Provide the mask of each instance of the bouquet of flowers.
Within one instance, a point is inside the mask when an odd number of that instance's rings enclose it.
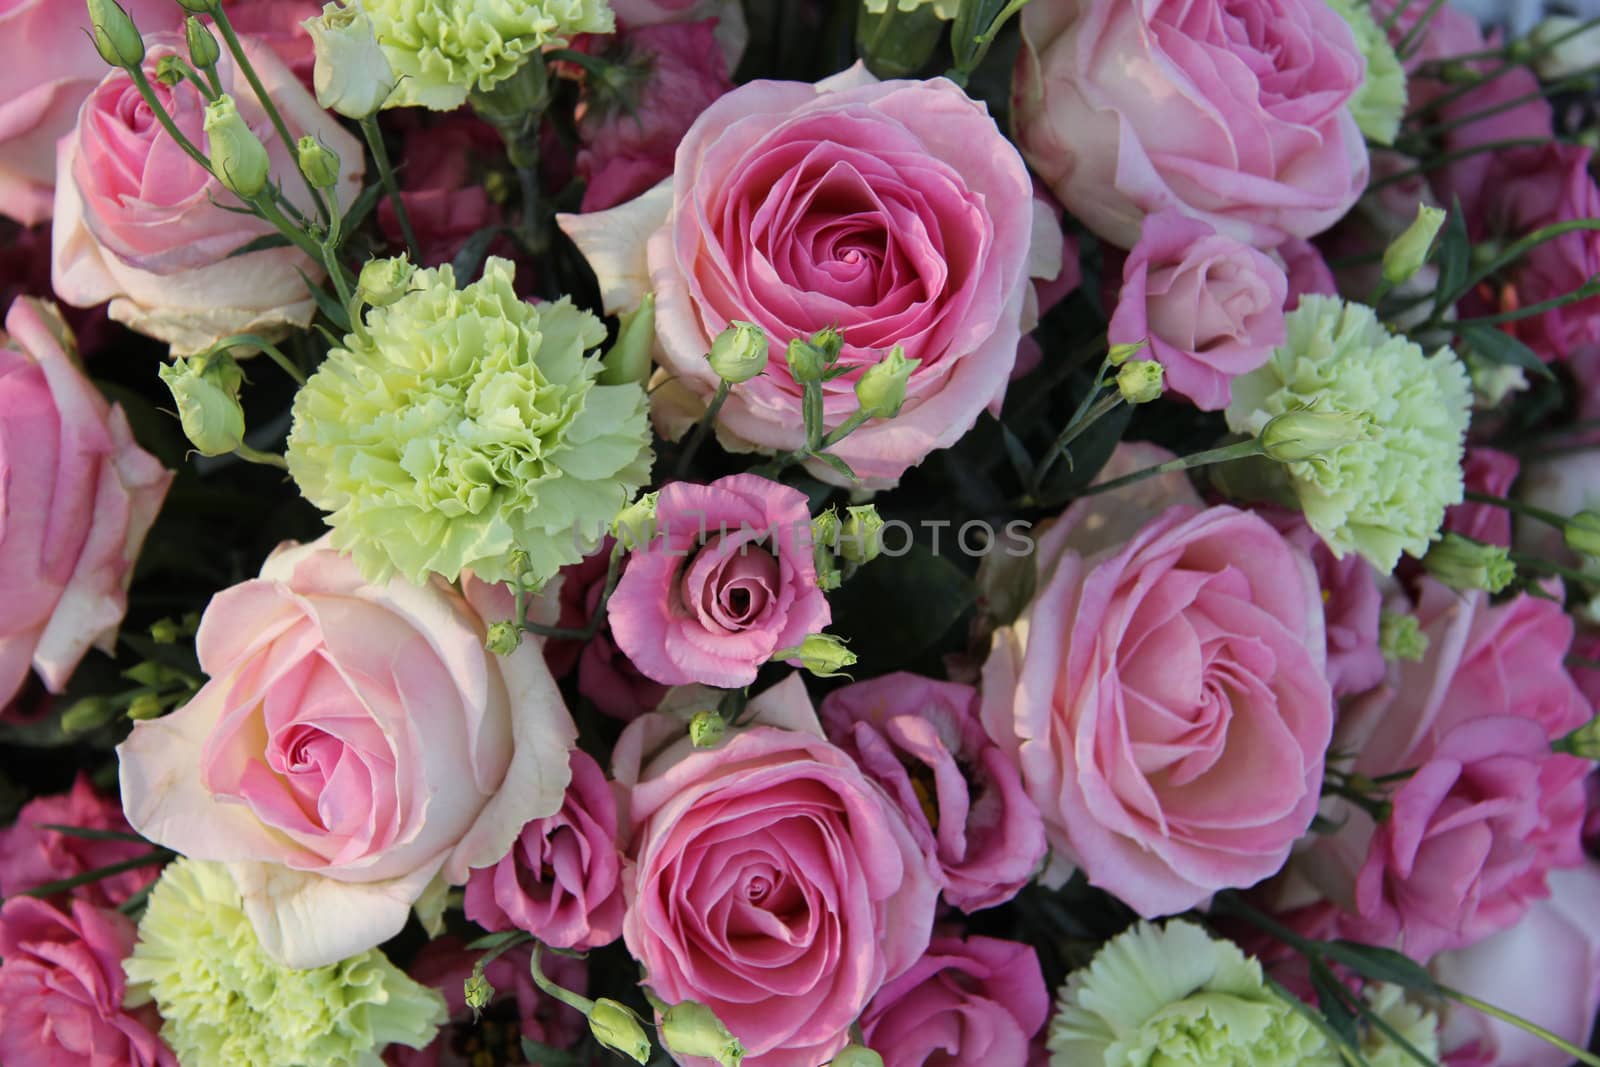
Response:
[[[0,705],[0,1061],[8,1067],[298,1067],[621,1063],[780,1067],[1558,1067],[1586,1063],[1600,987],[1600,186],[1600,21],[1554,16],[1515,40],[1436,0],[0,0]]]

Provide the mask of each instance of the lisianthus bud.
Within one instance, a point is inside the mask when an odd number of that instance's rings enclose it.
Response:
[[[370,17],[358,7],[327,3],[321,14],[302,23],[312,38],[315,55],[313,82],[317,101],[322,106],[350,118],[361,119],[376,114],[393,91],[398,80],[379,43]]]
[[[660,1035],[667,1048],[676,1055],[712,1058],[721,1067],[739,1067],[745,1051],[738,1039],[733,1036],[709,1008],[699,1002],[688,1000],[669,1006],[663,1014],[660,1025]]]
[[[1504,547],[1477,542],[1450,531],[1431,547],[1423,559],[1423,565],[1431,575],[1451,588],[1463,591],[1477,589],[1498,593],[1515,578],[1516,569]]]
[[[838,359],[844,342],[844,335],[837,327],[828,326],[814,333],[810,339],[810,344],[820,352],[825,363],[830,366]]]
[[[297,143],[297,156],[300,169],[314,187],[325,190],[331,189],[337,184],[340,171],[340,160],[338,155],[324,145],[314,136],[309,134],[301,137]]]
[[[116,715],[116,708],[108,698],[96,696],[81,698],[74,703],[61,715],[59,723],[62,733],[70,737],[87,733],[111,722]]]
[[[155,72],[155,79],[158,83],[170,88],[176,85],[185,78],[183,63],[180,57],[175,54],[170,54],[161,57],[157,62]]]
[[[466,1006],[474,1012],[474,1016],[490,1003],[495,994],[496,990],[486,977],[481,960],[475,964],[471,973],[464,982],[463,995]]]
[[[386,307],[400,300],[409,290],[415,269],[405,255],[398,257],[368,261],[362,268],[359,276],[356,295],[362,302],[373,307]]]
[[[1574,553],[1591,558],[1600,559],[1600,511],[1585,510],[1569,518],[1563,527],[1563,536],[1566,547]]]
[[[203,70],[217,63],[220,58],[220,46],[208,28],[195,17],[190,15],[185,24],[187,43],[191,60],[196,67]]]
[[[1393,661],[1420,662],[1426,653],[1429,643],[1429,637],[1421,628],[1419,621],[1414,614],[1383,611],[1380,617],[1379,646],[1384,658]]]
[[[646,293],[637,307],[621,316],[617,338],[612,346],[602,357],[602,370],[596,380],[602,385],[623,385],[633,383],[642,383],[649,377],[655,333],[655,298],[653,293]]]
[[[224,94],[206,105],[204,125],[211,164],[223,186],[244,200],[254,199],[265,189],[271,166],[268,154],[263,144],[239,114],[234,100],[230,95]]]
[[[1410,279],[1425,263],[1432,244],[1446,217],[1446,211],[1419,203],[1417,217],[1384,251],[1382,259],[1382,276],[1390,285],[1398,285]]]
[[[139,721],[153,719],[161,716],[164,710],[163,706],[159,697],[152,693],[142,693],[133,699],[126,711],[127,716],[132,720]]]
[[[1110,345],[1106,361],[1113,367],[1121,366],[1148,346],[1148,338],[1134,342]]]
[[[613,535],[624,548],[631,550],[644,548],[656,534],[656,515],[659,491],[644,494],[621,510],[613,520],[612,529]]]
[[[821,383],[827,370],[827,362],[823,352],[806,340],[796,339],[790,342],[786,351],[786,360],[792,376],[798,384]]]
[[[1557,751],[1589,760],[1600,760],[1600,716],[1597,716],[1554,742],[1552,748]]]
[[[864,1046],[856,1044],[850,1044],[830,1061],[829,1067],[884,1067],[884,1061],[878,1053]]]
[[[774,652],[771,658],[776,661],[795,662],[818,677],[833,677],[842,675],[842,668],[855,664],[857,658],[840,639],[832,635],[819,633],[806,636],[800,645]]]
[[[587,1015],[591,1031],[601,1045],[628,1057],[641,1064],[647,1063],[650,1057],[651,1045],[636,1014],[617,1001],[601,997]]]
[[[238,399],[243,374],[231,357],[224,354],[209,357],[179,358],[159,368],[158,375],[168,386],[176,403],[182,429],[195,449],[203,456],[214,456],[234,452],[243,442],[246,421]]]
[[[522,635],[521,630],[514,621],[505,620],[492,623],[486,631],[485,648],[496,655],[507,656],[514,652],[520,644]]]
[[[842,524],[836,510],[830,507],[813,518],[812,523],[812,544],[819,549],[831,553],[837,550]]]
[[[1321,412],[1298,408],[1272,418],[1262,429],[1259,438],[1265,454],[1272,459],[1285,463],[1307,460],[1367,438],[1370,432],[1371,416],[1363,412]]]
[[[712,368],[721,379],[731,384],[737,384],[751,379],[761,374],[768,363],[768,341],[765,333],[758,325],[735,320],[714,339],[707,357]]]
[[[857,564],[869,562],[877,557],[881,550],[881,532],[886,524],[872,504],[848,507],[838,537],[838,552],[846,560]]]
[[[1161,364],[1152,360],[1131,360],[1122,365],[1116,377],[1117,387],[1124,401],[1135,405],[1151,402],[1162,394],[1164,371]]]
[[[902,347],[896,344],[882,360],[867,369],[856,382],[855,391],[862,412],[872,417],[886,419],[897,416],[904,402],[908,379],[921,361],[906,358]]]
[[[104,61],[113,66],[131,69],[141,65],[145,55],[143,40],[133,20],[115,0],[88,0],[87,4],[95,47]]]
[[[689,723],[689,733],[692,745],[697,748],[714,748],[722,739],[726,732],[726,721],[718,711],[710,709],[704,709],[695,714]],[[677,1051],[687,1051],[670,1042],[668,1046]],[[700,1056],[705,1053],[693,1053]]]

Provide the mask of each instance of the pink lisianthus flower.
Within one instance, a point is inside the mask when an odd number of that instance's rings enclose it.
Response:
[[[148,854],[150,847],[139,842],[78,836],[45,828],[49,825],[71,826],[91,831],[132,832],[117,800],[100,795],[81,771],[68,793],[35,798],[23,806],[12,826],[0,830],[0,897],[12,897],[52,882],[68,879]],[[152,865],[100,878],[69,890],[70,895],[101,907],[115,907],[154,881],[160,868]]]

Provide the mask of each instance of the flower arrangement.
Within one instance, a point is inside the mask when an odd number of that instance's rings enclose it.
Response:
[[[25,46],[0,69],[0,1055],[7,1067],[394,1067],[641,1064],[693,1067],[1564,1067],[1600,1064],[1600,539],[1600,21],[1557,16],[1515,38],[1433,0],[10,0],[0,30]]]

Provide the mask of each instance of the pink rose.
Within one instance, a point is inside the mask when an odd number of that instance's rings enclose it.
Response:
[[[596,110],[591,99],[580,113],[578,131],[582,145],[576,159],[577,173],[587,181],[581,208],[586,212],[610,208],[638,196],[672,174],[675,151],[687,130],[706,107],[733,87],[726,62],[713,37],[714,20],[684,23],[667,23],[629,30],[619,38],[629,64],[646,64],[646,75],[633,106]]]
[[[601,713],[626,722],[658,706],[669,688],[643,675],[633,663],[617,649],[608,623],[604,621],[589,641],[551,639],[545,642],[545,658],[553,675],[562,679],[576,667],[578,691]],[[594,553],[578,563],[562,569],[559,596],[560,613],[556,625],[563,628],[584,629],[593,618],[605,588],[613,540],[608,536]]]
[[[645,547],[633,550],[607,609],[616,644],[645,675],[668,686],[696,682],[732,688],[748,685],[775,652],[796,647],[807,635],[820,632],[832,621],[827,601],[816,581],[808,501],[802,492],[755,475],[739,473],[703,486],[677,481],[662,488],[656,507],[656,534]]]
[[[1463,464],[1463,479],[1467,491],[1507,497],[1518,476],[1520,464],[1514,455],[1485,447],[1468,447]],[[1511,546],[1511,512],[1501,507],[1468,501],[1447,509],[1444,524],[1445,529],[1476,540],[1507,547]]]
[[[118,802],[97,794],[85,773],[80,772],[68,793],[35,798],[22,807],[13,826],[0,830],[0,897],[11,897],[51,882],[68,879],[148,854],[150,847],[135,841],[89,838],[44,828],[48,825],[74,826],[94,831],[131,832]],[[101,907],[115,907],[154,881],[160,869],[152,865],[98,879],[69,891],[71,896]]]
[[[0,0],[0,39],[10,43],[6,63],[0,67],[0,214],[30,225],[51,217],[56,173],[56,141],[72,129],[82,101],[105,76],[108,68],[92,42],[87,5],[67,0]],[[184,11],[171,0],[127,0],[122,5],[145,34],[182,27]]]
[[[680,719],[653,713],[631,723],[616,746],[615,777],[628,792],[635,832],[623,938],[658,996],[668,1003],[693,998],[707,1005],[747,1048],[746,1067],[817,1067],[848,1043],[849,1028],[879,988],[914,965],[928,945],[938,887],[895,805],[838,749],[824,740],[798,675],[792,675],[749,705],[754,723],[711,750],[692,748]]]
[[[30,663],[51,692],[61,692],[79,661],[92,645],[110,653],[127,604],[126,596],[134,562],[173,476],[136,444],[121,406],[108,404],[76,364],[71,337],[55,306],[25,297],[11,304],[0,339],[0,528],[0,599],[6,606],[0,618],[0,703],[9,702],[26,682]]]
[[[1438,981],[1523,1017],[1579,1046],[1586,1046],[1600,1001],[1600,929],[1594,905],[1600,897],[1600,862],[1590,859],[1576,869],[1550,872],[1549,897],[1534,904],[1517,925],[1467,949],[1441,954],[1429,966]],[[1573,1058],[1521,1029],[1447,1002],[1441,1022],[1440,1041],[1445,1067],[1568,1067]]]
[[[620,935],[623,909],[616,804],[603,770],[589,755],[575,748],[570,754],[571,778],[563,805],[556,814],[524,825],[510,852],[494,866],[472,871],[465,892],[466,918],[491,931],[522,929],[551,947],[585,950],[611,943]]]
[[[56,291],[65,302],[86,307],[110,300],[110,317],[188,353],[230,334],[308,325],[316,309],[299,271],[321,278],[321,267],[292,246],[230,257],[237,248],[277,230],[254,216],[226,210],[238,200],[195,164],[161,128],[125,71],[113,69],[87,97],[74,130],[59,143],[52,269]],[[347,208],[360,190],[364,155],[360,144],[324,110],[267,46],[245,39],[246,52],[293,135],[314,134],[343,161],[336,199]],[[284,193],[301,211],[314,215],[304,183],[297,179],[294,148],[281,143],[240,71],[225,52],[218,66],[223,86],[235,97],[240,113],[265,145]],[[177,126],[191,142],[204,146],[203,101],[197,88],[185,80],[170,88],[155,81],[155,66],[164,54],[188,55],[181,34],[149,38],[144,68]]]
[[[1379,825],[1367,811],[1341,801],[1330,815],[1341,829],[1319,837],[1296,861],[1300,873],[1339,909],[1340,935],[1399,947],[1417,959],[1477,941],[1518,921],[1532,901],[1544,896],[1547,871],[1579,862],[1586,761],[1550,752],[1549,743],[1590,718],[1588,706],[1562,665],[1572,639],[1572,623],[1558,604],[1524,594],[1496,607],[1481,593],[1456,594],[1432,579],[1423,579],[1416,615],[1430,643],[1424,660],[1393,665],[1390,682],[1343,709],[1334,749],[1356,756],[1340,769],[1373,780],[1410,771],[1388,797],[1393,813]]]
[[[310,35],[303,25],[305,20],[319,16],[324,8],[323,0],[228,0],[227,11],[231,22],[238,34],[250,36],[268,45],[273,51],[304,85],[311,87],[315,60],[315,49]]]
[[[1013,123],[1022,152],[1070,212],[1107,241],[1124,248],[1135,245],[1143,216],[1170,209],[1203,219],[1224,233],[1262,248],[1324,231],[1345,213],[1364,190],[1368,175],[1367,148],[1346,104],[1365,78],[1365,63],[1348,26],[1330,7],[1315,0],[1251,0],[1245,3],[1181,3],[1176,0],[1035,0],[1021,12],[1022,46],[1013,80]]]
[[[0,1061],[21,1067],[177,1067],[177,1060],[156,1034],[161,1022],[152,1004],[129,1011],[123,1007],[127,984],[121,962],[132,950],[136,936],[134,925],[116,911],[99,909],[82,900],[72,900],[70,914],[36,898],[18,897],[6,900],[0,914]]]
[[[764,327],[772,355],[764,374],[732,389],[717,425],[725,440],[760,449],[789,451],[804,443],[801,392],[783,357],[789,341],[835,325],[844,332],[843,367],[874,365],[895,344],[920,363],[909,377],[904,408],[895,419],[870,421],[831,450],[871,487],[887,487],[933,450],[949,446],[971,428],[981,410],[1001,403],[1032,294],[1028,273],[1051,278],[1059,272],[1060,230],[1041,220],[1040,240],[1057,254],[1030,262],[1035,207],[1026,167],[983,108],[948,80],[876,82],[859,65],[819,84],[755,81],[721,97],[700,115],[679,146],[674,177],[638,199],[606,212],[558,218],[596,270],[608,311],[632,307],[648,288],[656,295],[657,358],[670,382],[654,392],[657,425],[674,438],[685,431],[721,382],[704,357],[716,335],[735,319]],[[825,422],[835,427],[857,409],[853,372],[825,383]],[[818,476],[840,481],[841,475],[819,465]]]
[[[1231,379],[1262,366],[1285,338],[1284,309],[1288,283],[1283,270],[1264,253],[1221,234],[1207,223],[1170,209],[1145,217],[1139,239],[1123,264],[1121,292],[1107,330],[1112,344],[1130,344],[1149,338],[1148,351],[1140,355],[1163,365],[1165,386],[1192,400],[1200,410],[1214,411],[1226,407],[1231,398]]]
[[[984,937],[963,938],[943,936],[933,938],[925,955],[904,974],[884,985],[864,1012],[861,1023],[865,1044],[882,1055],[886,1067],[919,1067],[949,1063],[1023,1065],[1029,1062],[1029,1041],[1043,1026],[1050,1012],[1050,999],[1035,950],[1026,944]]]
[[[1070,510],[1038,541],[1040,574],[1035,599],[1016,624],[997,630],[984,670],[982,719],[989,734],[1017,760],[1025,784],[1042,811],[1052,854],[1045,884],[1060,885],[1076,863],[1090,880],[1147,917],[1183,911],[1221,888],[1250,886],[1278,870],[1316,812],[1332,718],[1332,699],[1324,666],[1323,606],[1310,563],[1261,517],[1229,507],[1171,507],[1122,541],[1084,518],[1091,505]],[[1071,539],[1080,534],[1100,543],[1083,555]]]
[[[461,939],[449,935],[425,944],[408,972],[415,981],[440,991],[448,1005],[450,1021],[431,1044],[418,1051],[393,1043],[383,1051],[384,1062],[392,1067],[475,1067],[481,1061],[465,1048],[488,1053],[496,1063],[520,1063],[522,1038],[558,1049],[571,1049],[589,1030],[582,1014],[542,993],[533,982],[530,969],[532,949],[529,945],[516,946],[487,963],[483,974],[496,991],[487,1005],[475,1012],[465,1003],[464,984],[483,952],[467,950]],[[541,970],[556,984],[582,995],[588,986],[587,964],[575,958],[546,953],[541,956]]]
[[[482,171],[504,152],[498,134],[485,122],[466,112],[442,115],[405,113],[412,123],[405,131],[401,156],[407,163],[399,173],[401,194],[420,246],[420,264],[430,266],[451,262],[464,243],[476,232],[500,222],[503,214],[485,190]],[[404,238],[392,200],[386,196],[378,202],[377,218],[386,239],[399,246]],[[509,246],[496,242],[492,252],[511,252]]]
[[[488,621],[511,617],[511,596],[505,588],[468,580],[463,594],[439,580],[420,587],[398,578],[379,585],[365,582],[350,559],[329,549],[323,541],[279,548],[256,578],[218,593],[204,613],[196,641],[200,666],[212,678],[188,704],[164,718],[138,723],[119,750],[123,803],[131,824],[146,837],[195,858],[228,862],[264,949],[291,967],[322,966],[371,947],[398,933],[422,891],[437,877],[454,886],[505,856],[527,822],[557,812],[570,777],[567,756],[576,732],[534,641],[502,657],[483,648]]]
[[[1337,285],[1332,271],[1322,254],[1315,245],[1303,239],[1292,238],[1275,247],[1274,252],[1283,264],[1287,285],[1287,298],[1283,307],[1286,312],[1297,308],[1301,296],[1311,294],[1338,296]]]
[[[1038,808],[1024,790],[1016,768],[1005,752],[988,740],[978,719],[977,692],[971,687],[900,672],[836,689],[823,700],[819,712],[829,738],[854,758],[864,771],[894,799],[924,854],[936,870],[945,900],[968,913],[1010,900],[1035,875],[1045,854],[1044,830]]]
[[[1362,693],[1383,681],[1386,662],[1378,644],[1383,600],[1374,567],[1354,552],[1339,560],[1299,513],[1272,509],[1262,513],[1286,539],[1311,559],[1322,593],[1327,654],[1327,675],[1335,698]]]

